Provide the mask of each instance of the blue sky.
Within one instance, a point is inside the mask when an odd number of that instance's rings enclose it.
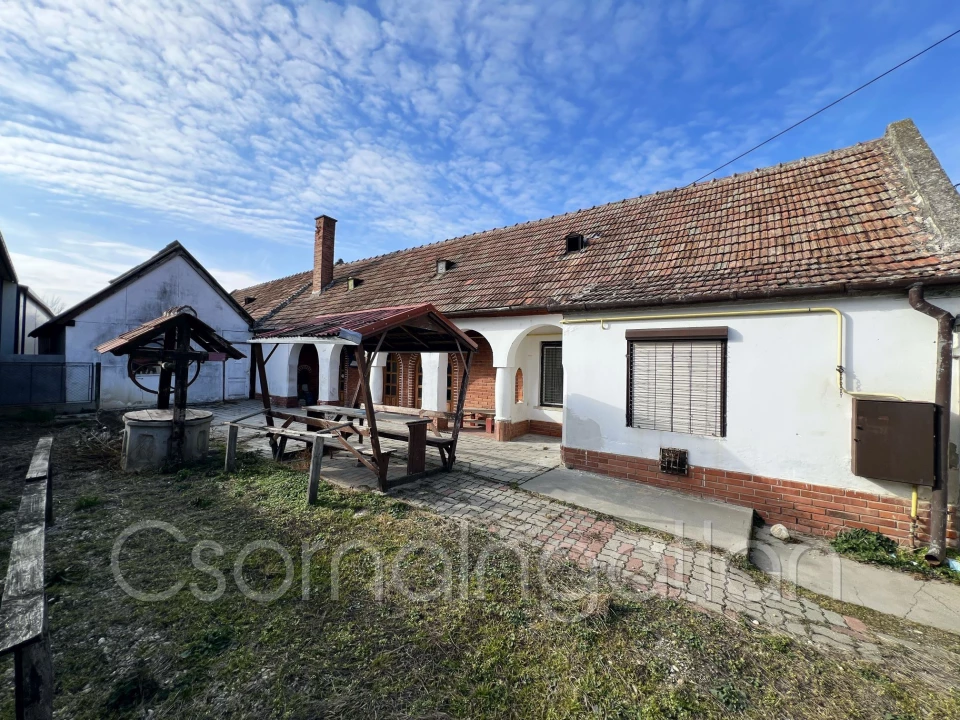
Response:
[[[304,3],[52,0],[42,3],[0,2],[0,225],[23,283],[73,304],[174,239],[179,239],[230,289],[307,269],[312,262],[313,216],[325,213],[337,218],[337,255],[348,260],[683,185],[959,27],[960,5],[952,0],[890,0],[746,0],[546,1]],[[879,137],[889,122],[912,116],[953,179],[960,182],[960,43],[960,36],[720,174],[740,172]]]

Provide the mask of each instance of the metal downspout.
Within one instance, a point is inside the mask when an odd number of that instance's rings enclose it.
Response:
[[[908,299],[912,308],[938,320],[938,362],[937,366],[935,400],[938,410],[937,441],[935,463],[935,481],[931,498],[930,543],[925,559],[932,565],[939,565],[944,561],[946,546],[949,452],[952,379],[952,356],[954,316],[947,311],[924,300],[923,285],[919,282],[909,288]]]

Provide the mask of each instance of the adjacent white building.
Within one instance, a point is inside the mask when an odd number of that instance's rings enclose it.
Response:
[[[214,361],[203,364],[195,381],[188,390],[191,405],[249,398],[251,392],[249,350],[251,318],[240,305],[179,242],[173,242],[144,263],[113,280],[107,287],[38,327],[34,332],[40,342],[40,353],[63,357],[67,363],[90,366],[100,363],[99,392],[100,408],[125,408],[156,405],[156,396],[137,387],[128,377],[128,358],[98,354],[96,346],[159,316],[172,307],[189,306],[220,335],[236,345],[248,358],[241,360]],[[138,383],[155,391],[159,377],[157,367],[136,367]]]
[[[27,359],[23,357],[36,355],[38,351],[38,342],[29,334],[37,327],[51,318],[53,314],[42,300],[27,286],[20,284],[2,235],[0,233],[0,362],[5,361],[9,362]]]

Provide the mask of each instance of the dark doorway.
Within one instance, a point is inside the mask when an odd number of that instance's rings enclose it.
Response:
[[[319,382],[319,359],[315,345],[303,345],[299,352],[297,368],[297,399],[307,405],[316,404],[318,400]]]

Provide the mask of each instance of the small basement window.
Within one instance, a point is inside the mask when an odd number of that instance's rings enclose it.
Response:
[[[570,253],[579,251],[586,247],[586,239],[582,233],[570,233],[565,237],[566,247],[566,253]]]

